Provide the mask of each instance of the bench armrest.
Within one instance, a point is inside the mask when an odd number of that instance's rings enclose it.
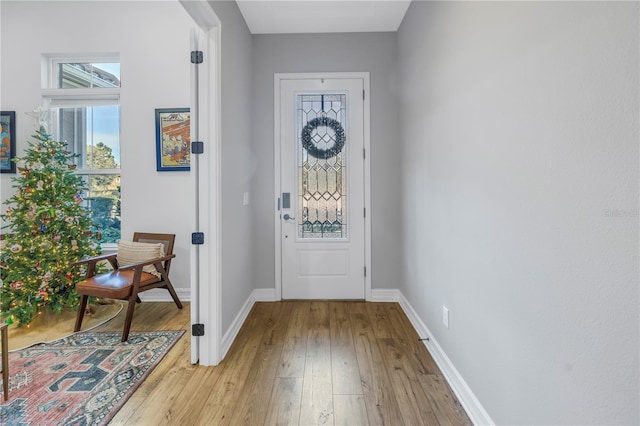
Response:
[[[126,265],[122,265],[118,267],[118,270],[127,270],[132,269],[141,268],[148,265],[151,265],[169,260],[173,258],[175,258],[175,254],[171,254],[163,257],[152,259],[146,261],[133,264]]]

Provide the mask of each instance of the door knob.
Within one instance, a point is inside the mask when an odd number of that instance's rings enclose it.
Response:
[[[290,216],[288,213],[286,213],[283,215],[283,219],[286,220],[295,220],[295,218]]]

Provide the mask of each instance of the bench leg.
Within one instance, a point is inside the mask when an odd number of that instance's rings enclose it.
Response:
[[[82,294],[81,298],[80,303],[77,314],[76,321],[74,329],[74,333],[80,331],[87,304],[88,296]]]
[[[128,304],[124,327],[121,341],[123,342],[127,341],[131,325],[132,319],[136,304],[137,295],[133,295],[128,299]]]
[[[9,350],[8,345],[8,328],[4,324],[0,330],[0,334],[2,355],[2,366],[3,388],[3,393],[4,401],[7,401],[9,396],[9,369],[8,354]]]

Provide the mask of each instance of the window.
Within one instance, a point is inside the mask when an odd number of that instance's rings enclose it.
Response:
[[[76,154],[76,173],[84,178],[85,185],[83,198],[94,222],[94,231],[102,233],[102,244],[115,243],[120,237],[120,108],[119,104],[120,90],[120,69],[119,58],[112,56],[101,58],[47,58],[49,74],[43,93],[43,101],[45,108],[50,114],[51,126],[49,130],[56,139],[67,142],[69,150]]]
[[[347,96],[343,94],[301,94],[297,95],[297,137],[299,214],[298,239],[344,239],[348,238],[347,207],[347,149],[342,150],[346,142],[345,131],[347,116]]]

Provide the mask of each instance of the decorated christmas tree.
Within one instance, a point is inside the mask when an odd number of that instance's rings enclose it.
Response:
[[[8,209],[2,217],[6,239],[0,258],[0,317],[10,323],[16,322],[21,325],[31,322],[40,310],[46,308],[59,313],[64,309],[77,307],[79,298],[74,289],[74,285],[81,277],[79,268],[71,265],[84,256],[97,254],[98,246],[88,231],[92,226],[92,221],[82,202],[83,180],[73,172],[75,155],[66,150],[66,143],[56,141],[42,128],[32,137],[36,140],[30,143],[24,157],[17,159],[19,175],[12,179],[16,192],[7,202]]]

